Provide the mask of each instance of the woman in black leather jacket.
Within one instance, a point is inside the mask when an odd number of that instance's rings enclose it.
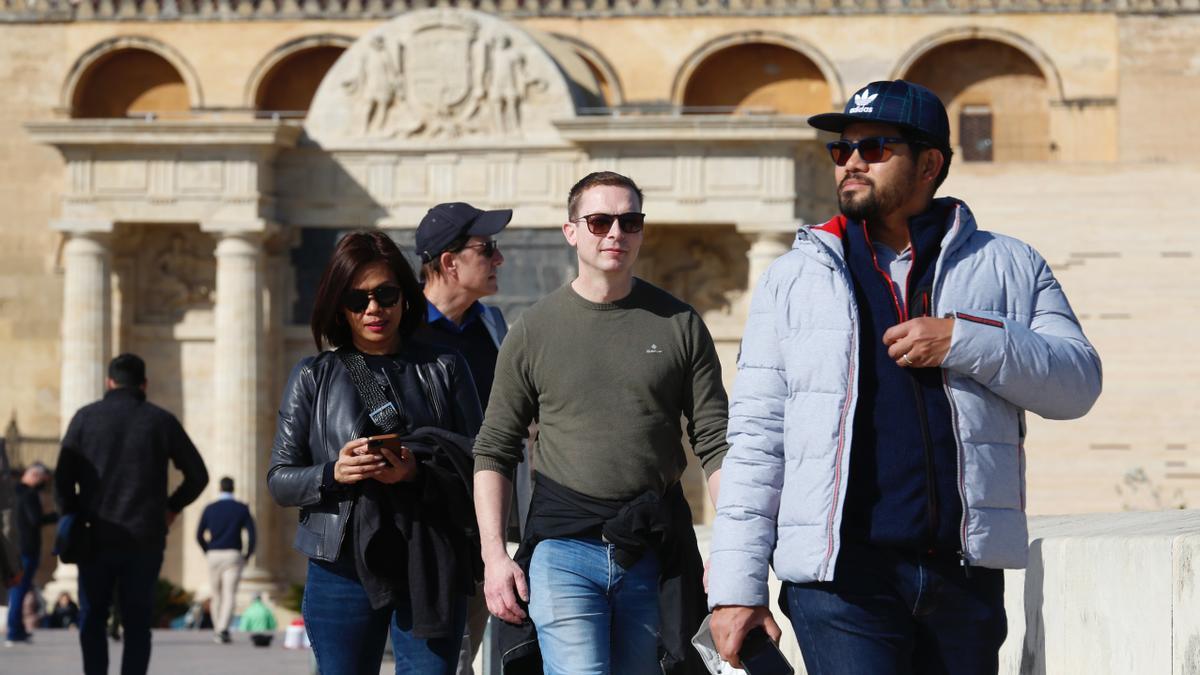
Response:
[[[338,244],[319,284],[311,326],[318,351],[327,345],[337,348],[302,360],[292,372],[283,397],[268,475],[269,490],[279,505],[300,507],[295,547],[310,558],[302,612],[319,668],[324,675],[378,673],[388,632],[393,642],[397,673],[453,673],[463,634],[466,594],[473,584],[468,538],[472,529],[450,515],[470,512],[469,479],[430,460],[437,452],[419,455],[411,444],[397,451],[368,442],[367,436],[432,428],[437,441],[466,454],[469,468],[469,438],[477,434],[482,413],[467,365],[459,354],[412,342],[413,331],[425,320],[425,299],[410,267],[392,240],[380,231],[347,234]],[[349,368],[353,369],[393,406],[382,413],[367,411]]]

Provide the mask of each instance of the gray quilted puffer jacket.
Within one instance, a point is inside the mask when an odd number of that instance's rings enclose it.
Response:
[[[729,452],[724,461],[712,547],[709,605],[768,605],[768,563],[782,580],[796,582],[832,580],[838,551],[857,393],[858,347],[861,335],[851,278],[842,252],[843,218],[800,229],[792,249],[772,264],[754,291],[730,401]],[[1084,334],[1060,286],[1043,258],[1030,246],[1015,239],[979,230],[967,206],[958,201],[935,267],[932,315],[955,318],[951,347],[941,367],[957,436],[962,550],[968,564],[992,568],[1023,568],[1028,556],[1024,469],[1025,410],[1053,420],[1084,416],[1101,393],[1100,358]]]

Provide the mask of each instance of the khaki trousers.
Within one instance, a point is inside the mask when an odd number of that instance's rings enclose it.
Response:
[[[244,564],[244,560],[239,550],[231,549],[208,550],[206,555],[209,567],[212,592],[211,612],[214,624],[214,629],[217,633],[228,631],[235,607],[236,592]]]

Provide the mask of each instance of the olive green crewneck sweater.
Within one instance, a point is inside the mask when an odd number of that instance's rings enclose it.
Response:
[[[727,398],[713,341],[700,316],[688,305],[647,282],[636,280],[630,294],[617,302],[600,304],[585,300],[567,284],[524,311],[501,346],[489,407],[474,447],[475,471],[493,470],[510,478],[522,455],[522,442],[532,421],[539,423],[533,469],[561,484],[591,497],[629,500],[651,489],[660,494],[680,477],[687,463],[681,438],[681,417],[687,417],[687,434],[707,476],[720,468],[726,450]]]

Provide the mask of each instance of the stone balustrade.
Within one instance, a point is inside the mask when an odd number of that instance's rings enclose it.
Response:
[[[1000,652],[1000,672],[1004,675],[1044,675],[1048,673],[1087,673],[1091,675],[1122,675],[1133,673],[1181,675],[1200,671],[1200,510],[1032,517],[1030,521],[1030,556],[1028,569],[1006,572],[1005,602],[1009,628],[1007,639]],[[781,648],[800,673],[804,672],[801,656],[790,627],[772,607],[785,632]],[[707,556],[711,527],[696,528],[702,551]],[[771,598],[778,598],[779,581],[771,574]]]
[[[337,19],[385,19],[413,10],[432,7],[471,8],[512,18],[556,16],[679,16],[684,15],[771,16],[905,14],[1081,13],[1164,14],[1200,12],[1200,0],[531,0],[250,0],[9,0],[0,0],[0,22],[118,21],[123,20],[234,20]]]

